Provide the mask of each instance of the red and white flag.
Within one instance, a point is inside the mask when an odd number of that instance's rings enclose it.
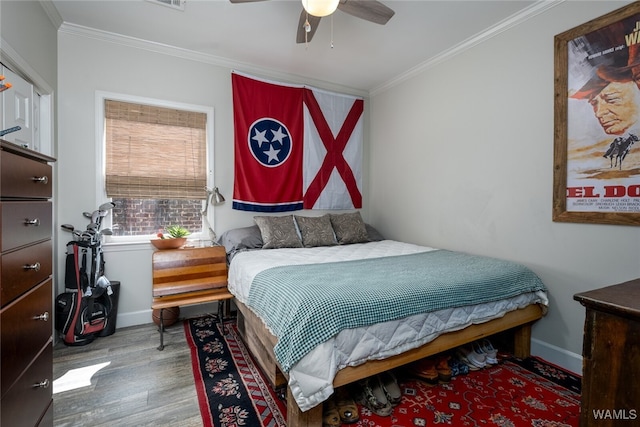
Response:
[[[364,104],[362,99],[320,90],[306,88],[304,94],[304,130],[303,185],[305,209],[350,209],[362,207],[363,111]]]
[[[279,212],[306,209],[350,209],[362,207],[363,100],[355,97],[315,89],[283,85],[257,80],[233,72],[232,77],[235,142],[235,171],[233,209],[263,212]]]
[[[278,212],[298,210],[302,209],[302,193],[303,121],[302,116],[303,88],[279,85],[253,79],[234,73],[232,79],[235,144],[235,167],[233,205],[233,209],[263,212]]]

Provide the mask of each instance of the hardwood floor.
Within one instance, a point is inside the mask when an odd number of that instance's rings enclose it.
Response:
[[[199,410],[191,365],[190,355],[181,320],[165,330],[165,349],[158,352],[159,334],[155,325],[151,324],[118,329],[112,336],[98,338],[87,346],[69,347],[60,342],[54,348],[54,380],[59,378],[69,370],[106,362],[111,362],[92,376],[90,386],[54,394],[54,427],[75,426],[164,426],[181,427],[202,426],[202,421]]]

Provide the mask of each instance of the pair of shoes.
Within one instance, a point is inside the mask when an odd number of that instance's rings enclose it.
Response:
[[[451,371],[453,377],[460,375],[465,375],[469,373],[469,366],[456,357],[453,357],[449,359],[448,363],[450,367]]]
[[[341,427],[341,422],[335,399],[332,397],[323,403],[323,418],[322,427]]]
[[[471,371],[478,370],[486,366],[486,357],[483,353],[479,353],[474,350],[473,347],[466,346],[458,347],[458,348],[456,353],[460,360],[468,366]]]
[[[391,415],[393,408],[391,404],[388,400],[383,389],[378,376],[372,376],[360,381],[359,384],[358,402],[369,409],[378,416],[387,416]]]
[[[450,368],[448,362],[451,356],[445,355],[441,355],[437,357],[436,365],[436,369],[438,376],[438,380],[442,383],[449,383],[452,377],[452,372]]]
[[[437,362],[434,358],[426,358],[416,361],[409,365],[409,370],[412,375],[418,378],[424,382],[428,385],[437,385],[439,378],[438,372],[436,368]]]
[[[335,390],[335,400],[339,419],[341,423],[349,424],[357,422],[359,419],[359,413],[357,405],[349,393],[348,389],[345,387],[340,387]]]
[[[476,348],[476,352],[480,352],[485,355],[486,363],[489,364],[494,365],[498,363],[497,354],[498,350],[494,348],[490,341],[487,339],[475,343]]]
[[[391,371],[387,371],[380,374],[378,374],[378,379],[381,385],[387,399],[392,406],[399,404],[402,398],[402,393],[395,376]]]

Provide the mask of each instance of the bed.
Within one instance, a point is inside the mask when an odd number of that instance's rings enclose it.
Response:
[[[320,426],[322,422],[322,402],[329,398],[335,388],[499,332],[513,330],[515,355],[523,357],[530,353],[531,324],[544,315],[548,301],[545,287],[537,276],[526,267],[508,261],[383,239],[373,228],[363,223],[359,214],[332,214],[310,220],[299,216],[256,217],[257,227],[248,227],[224,233],[220,240],[227,250],[230,260],[228,284],[238,309],[238,331],[273,387],[287,386],[287,426]],[[292,222],[296,227],[285,232],[281,226],[290,227]]]

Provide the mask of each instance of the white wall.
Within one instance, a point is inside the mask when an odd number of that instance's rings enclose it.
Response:
[[[534,326],[534,352],[552,353],[557,362],[580,372],[584,315],[584,308],[572,299],[575,293],[640,277],[640,227],[558,223],[551,221],[554,129],[554,35],[586,22],[623,5],[619,2],[565,2],[438,65],[426,69],[420,74],[371,97],[371,139],[370,220],[388,237],[432,246],[488,255],[518,261],[532,268],[549,287],[551,301],[548,315]]]
[[[97,36],[63,26],[58,36],[59,86],[60,95],[59,102],[58,186],[59,190],[58,221],[55,227],[59,237],[57,248],[58,292],[64,291],[63,272],[65,244],[70,238],[69,234],[60,230],[60,224],[68,223],[84,228],[88,222],[82,215],[82,211],[91,211],[105,200],[98,200],[96,176],[96,138],[95,91],[113,92],[184,103],[214,107],[214,164],[215,183],[229,202],[215,208],[215,220],[212,225],[218,234],[231,228],[252,225],[254,213],[231,210],[233,187],[233,129],[231,79],[231,69],[201,60],[186,59],[181,53],[165,49],[160,52],[146,50],[151,47],[144,43],[121,43],[117,38]],[[151,263],[152,247],[150,243],[125,246],[105,246],[106,274],[110,280],[119,280],[121,284],[117,323],[118,327],[151,322]],[[368,154],[365,148],[363,179],[365,183],[363,193],[367,201]],[[215,310],[215,305],[196,307],[181,312],[191,313]],[[365,130],[368,124],[368,113],[365,113]],[[326,84],[324,89],[339,90]],[[276,76],[285,82],[288,76]],[[289,81],[296,82],[292,76]]]

